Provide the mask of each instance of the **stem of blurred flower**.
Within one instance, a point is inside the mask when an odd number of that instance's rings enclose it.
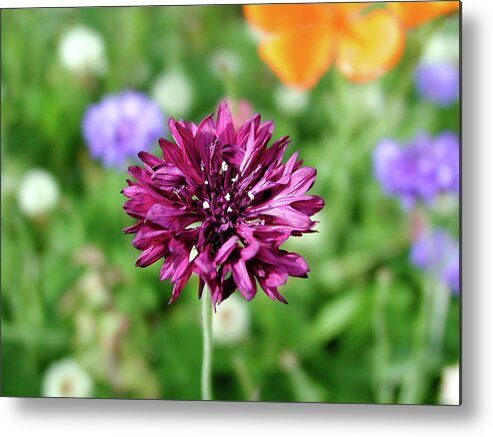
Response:
[[[243,392],[247,400],[257,400],[253,398],[255,398],[257,391],[249,373],[247,366],[244,360],[243,356],[238,353],[234,355],[232,362],[233,367]]]
[[[435,315],[434,304],[436,294],[440,292],[438,288],[442,287],[437,277],[436,272],[430,272],[421,296],[421,302],[420,317],[417,326],[414,351],[413,364],[403,380],[400,403],[409,404],[417,404],[422,402],[423,389],[423,385],[428,376],[430,368],[436,358],[436,349],[432,349],[431,345],[436,343],[430,339],[437,334],[434,334],[434,319]]]
[[[377,281],[375,299],[375,307],[373,313],[373,324],[375,339],[374,362],[374,380],[376,401],[379,403],[392,403],[392,386],[386,378],[385,373],[389,365],[390,357],[390,347],[387,329],[385,319],[385,309],[388,299],[391,278],[390,273],[387,269],[381,269],[377,274]]]
[[[213,355],[212,334],[212,311],[211,300],[209,299],[210,293],[207,287],[204,287],[202,298],[202,319],[203,341],[203,349],[201,373],[201,388],[202,400],[212,400],[212,359]]]
[[[436,358],[441,352],[443,340],[446,324],[450,300],[451,291],[446,285],[441,282],[437,284],[434,295],[433,314],[431,322],[429,344],[430,358]]]
[[[323,402],[327,400],[327,394],[325,388],[313,381],[300,364],[296,355],[291,351],[285,351],[281,354],[280,361],[280,366],[287,374],[291,381],[291,383],[295,402]]]
[[[237,112],[238,94],[237,87],[234,75],[229,71],[226,65],[222,65],[221,68],[222,76],[223,76],[225,92],[230,104],[233,113]]]
[[[40,332],[44,330],[46,315],[41,292],[39,285],[40,281],[40,259],[42,247],[36,248],[36,242],[30,238],[29,226],[20,214],[11,214],[7,220],[3,220],[5,235],[10,238],[3,238],[2,245],[4,252],[14,244],[19,250],[23,257],[23,261],[19,275],[16,275],[18,282],[14,293],[10,293],[11,303],[10,309],[13,322],[13,334],[26,348],[32,360],[36,362],[39,351],[45,349],[47,345],[38,343],[27,335],[27,332]],[[10,208],[6,208],[3,202],[4,210],[11,210]],[[44,235],[37,235],[42,239]],[[38,245],[43,246],[39,241]],[[43,232],[38,229],[39,233]]]

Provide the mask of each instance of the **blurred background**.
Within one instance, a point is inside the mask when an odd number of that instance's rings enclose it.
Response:
[[[459,318],[458,261],[459,217],[458,189],[436,182],[458,173],[459,92],[459,14],[443,15],[406,33],[406,49],[399,63],[386,75],[367,83],[352,83],[332,67],[310,91],[284,86],[257,54],[258,35],[246,22],[240,6],[191,6],[2,10],[1,129],[2,178],[1,183],[2,257],[1,396],[80,396],[130,398],[199,399],[202,341],[196,277],[191,280],[178,300],[170,307],[171,284],[159,281],[159,263],[143,270],[133,266],[139,253],[121,229],[134,223],[122,210],[126,167],[102,150],[98,140],[117,121],[118,97],[129,90],[160,114],[151,131],[155,137],[139,137],[139,147],[158,153],[157,136],[169,136],[165,121],[169,116],[198,122],[226,98],[232,105],[238,125],[257,112],[276,123],[274,137],[292,136],[288,154],[298,150],[306,165],[319,169],[313,193],[323,197],[327,205],[318,216],[318,233],[290,239],[285,248],[303,254],[311,268],[309,279],[290,279],[281,291],[289,305],[271,301],[261,292],[249,303],[236,294],[222,304],[214,316],[214,399],[237,400],[368,403],[458,403]],[[125,142],[125,151],[113,150],[128,163],[132,161],[132,135],[119,125],[123,142],[107,142],[108,151]],[[87,127],[89,110],[101,109],[102,127]],[[437,144],[445,131],[453,151],[445,153]],[[438,188],[426,195],[414,186],[424,181]],[[394,160],[381,158],[387,144]]]

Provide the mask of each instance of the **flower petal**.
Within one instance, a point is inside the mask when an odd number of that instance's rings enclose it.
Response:
[[[217,119],[216,126],[217,135],[221,140],[223,144],[234,144],[236,135],[235,134],[231,112],[226,102],[221,102],[218,109]]]
[[[171,304],[178,298],[191,275],[193,270],[192,268],[192,264],[188,264],[186,260],[183,260],[178,266],[181,267],[180,272],[181,272],[175,283],[172,292],[172,296],[168,303]]]
[[[256,292],[256,283],[252,275],[248,271],[244,260],[240,257],[237,262],[232,265],[232,274],[235,282],[238,288],[241,293],[247,300],[251,300],[255,296]]]
[[[178,168],[173,165],[168,163],[165,163],[157,167],[151,177],[151,178],[158,188],[167,191],[172,190],[181,184],[185,182],[185,178],[183,173]]]
[[[158,165],[163,164],[163,160],[145,151],[138,152],[138,156],[145,165],[150,169]]]
[[[358,3],[343,3],[335,5],[324,5],[327,7],[332,7],[332,8],[336,7],[338,10],[339,14],[346,16],[357,14],[359,12],[363,9],[369,6],[368,3],[362,2]]]
[[[171,230],[176,231],[184,229],[185,227],[194,223],[200,220],[200,218],[192,212],[180,208],[175,206],[167,206],[160,204],[154,204],[147,211],[146,219],[150,222],[167,230]]]
[[[146,250],[144,250],[138,258],[135,264],[138,267],[146,267],[152,264],[165,255],[167,251],[162,245],[158,244],[159,245],[153,245],[149,246]]]
[[[293,29],[273,36],[260,44],[259,49],[259,55],[282,81],[287,85],[303,89],[308,89],[314,86],[322,75],[327,71],[331,64],[333,57],[333,36],[328,27],[309,27],[311,28]]]
[[[217,252],[215,257],[215,261],[217,264],[221,264],[225,262],[236,247],[236,244],[239,239],[237,236],[232,236],[225,242]]]
[[[315,4],[272,4],[270,5],[243,5],[243,11],[246,19],[249,24],[260,30],[271,33],[290,31],[298,27],[317,26],[323,26],[326,19],[323,14],[319,5]]]
[[[392,14],[385,10],[376,10],[348,21],[347,25],[341,30],[339,44],[337,49],[336,58],[337,65],[342,74],[352,81],[361,82],[372,80],[384,74],[397,64],[404,50],[405,36],[404,30],[401,24]]]
[[[291,203],[291,207],[309,216],[313,215],[320,211],[324,207],[325,203],[323,199],[318,196],[303,196],[302,200],[296,200]]]
[[[268,297],[273,300],[278,300],[282,302],[283,303],[287,304],[287,302],[282,295],[278,292],[277,288],[268,286],[265,279],[261,278],[258,278],[259,284]]]
[[[460,9],[460,1],[417,1],[415,2],[391,2],[387,3],[387,7],[395,14],[406,28],[413,28],[442,15],[451,13]]]

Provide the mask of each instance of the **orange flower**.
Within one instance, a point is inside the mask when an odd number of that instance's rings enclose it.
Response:
[[[259,45],[259,55],[285,84],[304,89],[313,87],[334,62],[343,75],[355,82],[369,81],[382,75],[391,69],[399,61],[404,49],[404,30],[412,28],[445,14],[459,10],[459,1],[420,1],[418,2],[387,2],[387,8],[364,11],[369,3],[244,5],[244,14],[249,23],[267,35]]]
[[[396,15],[407,29],[416,27],[439,16],[457,11],[460,5],[460,1],[439,1],[425,2],[422,1],[418,2],[390,2],[387,5]]]
[[[392,68],[399,60],[404,49],[405,36],[403,26],[390,9],[375,9],[368,12],[362,11],[369,4],[359,3],[348,3],[344,4],[286,4],[264,5],[244,5],[244,14],[249,23],[266,34],[259,46],[259,55],[285,84],[304,89],[312,88],[334,62],[343,75],[354,82],[364,82],[380,76]]]

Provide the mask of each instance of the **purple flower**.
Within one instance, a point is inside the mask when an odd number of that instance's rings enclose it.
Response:
[[[101,102],[90,106],[87,110],[82,123],[83,135],[93,157],[101,160],[105,167],[123,168],[128,158],[136,158],[139,150],[149,150],[152,145],[160,136],[164,135],[165,131],[163,116],[157,104],[147,98],[144,94],[129,90],[119,94],[106,96]]]
[[[434,273],[453,290],[459,292],[459,273],[460,269],[459,262],[459,245],[444,229],[435,229],[434,231],[422,233],[416,241],[412,245],[410,253],[410,260],[412,264],[420,269]]]
[[[138,153],[145,167],[130,166],[128,171],[135,179],[121,192],[130,199],[124,205],[124,210],[138,221],[123,232],[136,234],[132,244],[142,252],[135,265],[145,267],[163,258],[160,280],[170,279],[174,286],[170,303],[176,300],[193,271],[199,276],[199,298],[205,284],[209,288],[214,307],[238,289],[247,301],[255,296],[258,284],[270,298],[286,302],[278,291],[278,287],[284,284],[289,276],[306,277],[309,270],[307,263],[300,255],[279,249],[289,237],[311,232],[316,223],[309,218],[322,209],[325,204],[320,197],[305,194],[314,183],[316,172],[314,168],[302,167],[295,152],[284,165],[281,160],[289,142],[289,137],[280,138],[267,148],[274,127],[271,121],[261,123],[258,113],[235,131],[230,110],[226,103],[221,103],[216,122],[210,114],[198,125],[182,121],[168,120],[174,143],[162,138],[159,142],[163,153],[162,159],[145,152]]]
[[[449,106],[457,100],[459,95],[459,71],[455,65],[448,63],[441,63],[437,64],[425,64],[418,67],[415,74],[415,83],[419,94],[425,99],[444,107]]]
[[[443,132],[434,139],[424,134],[418,135],[413,141],[401,148],[394,140],[384,140],[379,143],[374,151],[373,157],[374,173],[386,194],[397,196],[401,199],[402,204],[407,208],[412,206],[417,200],[422,200],[428,203],[432,202],[437,195],[444,192],[450,192],[458,194],[460,181],[459,168],[459,144],[457,136],[450,132]]]

